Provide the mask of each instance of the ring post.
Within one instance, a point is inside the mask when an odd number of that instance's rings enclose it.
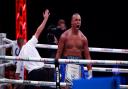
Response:
[[[0,33],[0,45],[4,45],[5,44],[3,40],[1,39],[6,38],[6,33]],[[4,77],[5,71],[4,65],[3,67],[0,67],[0,78]],[[0,51],[0,55],[5,55],[5,51],[6,53],[5,48],[1,48]],[[5,59],[4,61],[2,60],[0,60],[0,64],[4,63]],[[5,89],[1,87],[0,87],[0,89]]]
[[[60,89],[60,75],[59,64],[58,59],[55,59],[55,65],[56,77],[56,89]]]

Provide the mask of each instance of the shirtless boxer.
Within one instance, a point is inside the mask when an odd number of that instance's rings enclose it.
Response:
[[[85,59],[91,59],[91,57],[89,51],[88,45],[88,41],[86,37],[84,35],[80,30],[81,22],[81,16],[77,13],[76,13],[72,15],[71,24],[71,28],[64,32],[61,36],[59,41],[57,53],[56,55],[56,59],[62,58],[69,59],[82,59],[83,55]],[[78,65],[74,64],[66,64],[68,65],[62,64],[60,68],[61,69],[60,71],[62,76],[61,81],[65,81],[70,82],[74,79],[79,79],[79,78],[83,77],[83,69],[84,71],[83,66]],[[91,78],[92,76],[92,69],[91,64],[88,64],[87,66],[88,70],[88,74],[89,74],[88,78]]]

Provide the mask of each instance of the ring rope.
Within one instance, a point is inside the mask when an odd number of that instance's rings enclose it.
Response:
[[[12,79],[8,79],[2,78],[4,79],[0,79],[0,82],[3,83],[7,83],[18,84],[29,85],[33,85],[38,86],[36,85],[41,86],[56,86],[56,82],[51,82],[41,81],[37,81],[23,80],[18,80]],[[63,86],[72,86],[71,83],[60,82],[60,85]],[[119,85],[121,89],[127,89],[128,87],[128,85]]]
[[[19,84],[28,85],[32,85],[45,86],[56,86],[56,82],[51,82],[41,81],[37,81],[23,80],[19,80],[11,79],[1,78],[0,81],[2,83],[6,83]],[[68,86],[72,84],[64,82],[60,82],[60,86],[67,86],[68,84]]]
[[[0,49],[5,48],[9,48],[13,46],[13,44],[11,42],[10,44],[0,45]]]
[[[96,67],[92,67],[92,71],[101,72],[109,72],[122,73],[128,73],[128,69],[120,68],[108,68]],[[84,70],[87,70],[87,67],[84,67]]]
[[[5,38],[1,39],[5,42],[10,43],[14,42],[14,41],[7,38]]]
[[[0,64],[0,68],[1,67],[7,66],[6,67],[11,65],[14,64],[10,62],[8,63],[4,63]]]
[[[92,71],[101,72],[115,72],[119,73],[117,72],[122,73],[128,73],[128,69],[120,68],[110,68],[96,67],[92,67]],[[53,64],[44,64],[44,67],[47,68],[55,68],[55,65]],[[2,63],[4,64],[0,64],[0,67],[6,66],[6,67],[11,65],[13,63]],[[84,70],[87,70],[87,67],[84,67]]]
[[[115,72],[119,73],[117,72],[122,73],[128,73],[128,69],[120,68],[110,68],[96,67],[92,67],[92,71],[103,72]],[[44,67],[47,68],[55,68],[55,65],[53,64],[44,64]],[[87,70],[87,67],[84,67],[84,70]]]
[[[114,53],[123,53],[128,54],[128,49],[116,49],[112,48],[114,49],[110,48],[99,48],[93,47],[89,47],[89,51],[94,52],[101,52]],[[54,49],[58,49],[58,46],[56,45],[42,44],[37,44],[36,47],[39,48],[43,48]]]
[[[120,85],[120,88],[123,89],[128,89],[128,85]]]
[[[114,53],[123,53],[128,54],[128,49],[122,49],[108,48],[101,48],[93,47],[89,47],[89,51],[94,52],[101,52]],[[42,44],[37,44],[36,47],[39,48],[44,48],[53,49],[57,49],[59,47],[56,45]],[[11,43],[9,42],[15,42],[9,39],[5,38],[2,40],[7,42]]]
[[[79,60],[81,59],[78,60],[74,59],[59,59],[58,62],[62,64],[64,63],[75,64],[91,64],[106,65],[117,65],[128,66],[128,61],[113,60],[93,60],[85,59],[87,60],[83,59]],[[38,62],[51,63],[55,63],[55,59],[53,58],[42,58],[30,57],[26,57],[12,56],[0,56],[0,60],[6,60],[4,59],[8,60],[12,60],[23,61],[33,61]]]

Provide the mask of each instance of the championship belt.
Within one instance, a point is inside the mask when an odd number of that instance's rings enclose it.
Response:
[[[66,70],[65,79],[70,82],[75,79],[80,79],[81,77],[81,66],[80,65],[72,64],[67,64],[66,66]]]

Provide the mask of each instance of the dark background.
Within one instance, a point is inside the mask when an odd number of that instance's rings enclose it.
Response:
[[[91,2],[80,0],[26,0],[27,2],[27,24],[28,40],[33,35],[36,30],[37,27],[39,26],[43,19],[43,14],[42,16],[43,11],[47,8],[49,9],[51,14],[48,22],[46,28],[51,24],[56,24],[57,20],[61,18],[64,18],[66,21],[67,26],[70,27],[70,23],[71,15],[75,12],[77,12],[81,14],[82,20],[82,25],[81,30],[87,37],[89,41],[89,46],[92,47],[100,47],[119,48],[127,48],[128,43],[127,42],[127,32],[126,32],[128,28],[127,26],[128,22],[127,5],[126,2],[119,2],[121,1],[111,2],[107,1],[102,2],[94,1],[96,2]],[[2,32],[7,33],[7,37],[11,39],[15,39],[15,0],[1,0],[0,5],[0,32]],[[46,42],[42,40],[46,39],[42,37],[43,34],[46,32],[42,33],[42,34],[39,40],[40,44]]]
[[[87,36],[89,43],[89,47],[111,48],[116,48],[127,49],[128,47],[127,38],[127,34],[128,26],[127,28],[128,22],[127,3],[122,1],[103,1],[89,1],[91,2],[84,0],[27,0],[27,25],[28,39],[32,38],[31,37],[35,32],[38,26],[39,26],[43,19],[43,14],[42,16],[43,11],[47,8],[49,9],[51,14],[48,22],[44,32],[42,33],[40,38],[39,39],[39,43],[45,43],[46,41],[46,35],[45,31],[46,31],[48,26],[52,24],[56,24],[57,20],[61,18],[65,19],[68,29],[70,26],[70,22],[72,14],[76,12],[80,13],[82,18],[82,22],[81,31]],[[15,0],[1,0],[0,3],[0,32],[5,33],[7,33],[7,38],[14,39],[15,39]],[[104,60],[102,59],[111,60],[127,60],[128,56],[125,54],[102,53],[101,53],[91,53],[92,58],[95,59],[99,59]]]
[[[127,3],[122,1],[96,1],[78,0],[27,0],[27,25],[28,39],[30,39],[35,32],[38,26],[39,26],[43,19],[43,14],[42,16],[43,11],[47,8],[49,9],[51,14],[48,22],[44,32],[41,35],[39,39],[39,43],[46,43],[46,31],[48,26],[52,24],[56,24],[58,19],[62,18],[66,20],[67,27],[69,28],[70,26],[70,22],[72,14],[76,12],[80,13],[82,18],[82,22],[81,31],[87,36],[89,43],[89,47],[111,48],[116,48],[127,49],[128,47],[127,37],[128,23]],[[15,0],[1,0],[0,3],[0,33],[7,33],[7,38],[11,39],[15,39]],[[92,59],[105,60],[127,60],[128,58],[127,54],[101,53],[91,52],[91,55]],[[38,49],[43,57],[49,57],[49,52],[48,54],[47,49]],[[111,73],[100,73],[95,72],[93,76],[108,76],[113,74]],[[123,76],[127,76],[127,74],[120,74]],[[121,66],[119,67],[123,67],[127,68],[127,66]],[[103,66],[106,67],[112,67],[110,66]],[[111,66],[114,67],[116,66]]]
[[[108,2],[101,2],[96,1],[94,2],[90,2],[79,0],[33,0],[27,0],[27,20],[28,28],[27,26],[28,32],[28,39],[33,35],[36,30],[36,29],[40,24],[43,19],[43,14],[42,16],[43,11],[47,8],[49,9],[51,14],[48,22],[46,27],[51,24],[56,24],[57,20],[61,18],[64,18],[66,21],[67,26],[70,27],[70,23],[71,15],[75,12],[77,12],[81,14],[82,20],[82,25],[81,30],[87,37],[89,41],[89,46],[92,47],[101,47],[120,48],[127,48],[128,43],[127,42],[127,32],[126,32],[128,28],[127,26],[128,22],[127,5],[126,2],[119,2],[121,1],[112,2],[106,1]],[[11,39],[15,39],[15,0],[1,0],[0,5],[0,32],[4,32],[7,33],[7,37]],[[42,43],[44,38],[40,37],[39,41]]]

